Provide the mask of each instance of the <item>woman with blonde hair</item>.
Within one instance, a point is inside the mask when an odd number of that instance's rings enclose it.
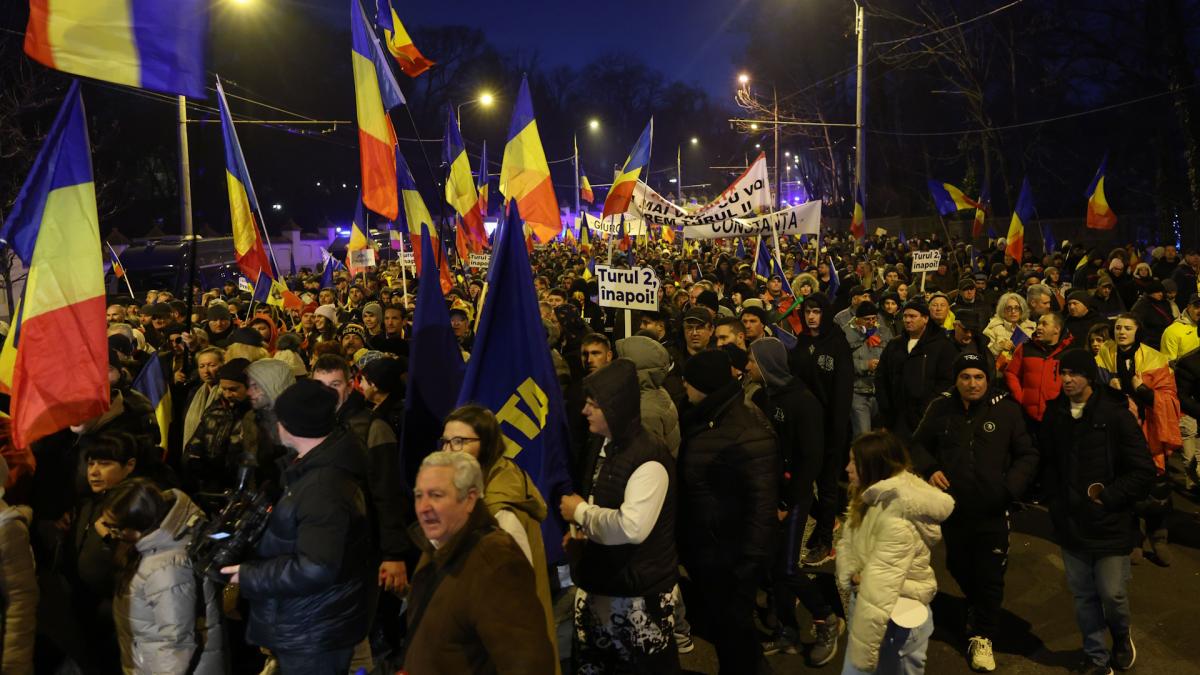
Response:
[[[846,655],[842,671],[843,675],[903,673],[907,675],[924,673],[927,645],[934,628],[930,605],[937,592],[937,582],[931,561],[931,547],[941,539],[940,525],[954,509],[954,499],[912,473],[909,454],[895,435],[885,431],[872,431],[860,436],[851,444],[849,465],[850,504],[837,548],[836,575],[839,590],[850,599],[846,603],[849,631]]]
[[[1029,309],[1025,299],[1020,293],[1009,292],[1002,295],[997,305],[995,314],[984,329],[984,335],[990,339],[989,348],[996,360],[997,368],[1002,370],[1011,358],[1016,346],[1033,338],[1036,325],[1029,317]]]

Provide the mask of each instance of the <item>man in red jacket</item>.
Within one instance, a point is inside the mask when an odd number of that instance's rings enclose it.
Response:
[[[1061,390],[1061,382],[1058,363],[1058,355],[1072,344],[1072,336],[1064,333],[1064,319],[1060,314],[1052,312],[1043,315],[1039,318],[1033,339],[1017,346],[1011,359],[1005,369],[1005,380],[1014,398],[1021,406],[1026,416],[1027,425],[1035,435],[1043,417],[1048,401],[1058,396]]]

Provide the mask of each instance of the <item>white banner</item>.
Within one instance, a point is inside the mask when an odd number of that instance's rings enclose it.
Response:
[[[771,193],[768,177],[768,170],[765,153],[761,153],[752,165],[713,202],[702,207],[692,215],[695,220],[702,223],[740,217],[752,217],[756,212],[773,208],[775,203]]]
[[[815,200],[803,204],[783,209],[779,211],[752,218],[735,218],[686,226],[683,230],[684,238],[695,239],[736,238],[758,236],[771,236],[773,224],[776,235],[815,235],[819,233],[821,214],[821,201]]]
[[[630,212],[641,218],[645,222],[658,225],[669,226],[685,225],[689,223],[690,216],[688,212],[663,197],[643,182],[639,181],[635,187],[631,201]]]
[[[606,219],[600,219],[586,212],[581,215],[593,232],[598,232],[602,234],[616,235],[621,230],[622,215],[611,216]],[[646,232],[646,220],[628,212],[624,216],[624,224],[625,232],[630,236],[638,236]]]
[[[935,272],[938,268],[942,254],[941,250],[935,250],[931,251],[918,251],[912,253],[912,262],[911,273],[924,272]]]
[[[490,264],[490,254],[479,254],[471,253],[468,257],[468,266],[474,268],[481,270],[486,270]]]
[[[415,268],[415,252],[407,250],[402,252],[401,252],[399,257],[402,266],[410,268]]]
[[[596,264],[595,268],[599,289],[598,304],[602,307],[609,307],[623,309],[656,311],[658,307],[659,280],[651,268],[645,267],[636,267],[629,269],[621,269]]]

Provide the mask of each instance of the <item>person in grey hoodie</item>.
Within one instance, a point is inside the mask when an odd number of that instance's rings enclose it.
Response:
[[[278,396],[296,381],[291,367],[284,361],[273,359],[261,359],[248,365],[246,369],[247,384],[247,395],[253,407],[257,433],[257,459],[258,463],[256,474],[260,482],[268,481],[278,484],[279,472],[275,464],[276,459],[285,455],[286,451],[279,438],[277,418],[274,411],[274,403]]]
[[[160,673],[193,673],[197,675],[216,675],[225,671],[224,638],[221,623],[221,604],[216,585],[210,580],[197,577],[186,552],[204,513],[180,490],[161,491],[148,480],[136,478],[125,481],[111,493],[96,524],[97,530],[119,542],[117,558],[126,563],[119,576],[113,610],[121,652],[122,668],[125,674]]]
[[[33,512],[26,506],[11,506],[0,497],[0,597],[2,641],[0,647],[0,674],[29,675],[33,673],[33,658],[36,623],[36,612],[39,598],[34,559],[30,544],[29,527]],[[4,458],[0,455],[0,476],[8,477],[8,467]],[[3,486],[0,482],[0,496],[4,494]]]
[[[636,365],[640,394],[640,411],[642,427],[652,436],[662,441],[672,456],[676,458],[681,441],[678,412],[669,394],[662,385],[671,367],[671,360],[668,352],[660,343],[646,336],[633,336],[616,342],[616,350],[618,358],[628,358]]]
[[[862,302],[854,309],[855,317],[842,327],[851,350],[854,375],[853,392],[851,404],[851,429],[853,438],[873,429],[872,420],[879,415],[875,397],[875,371],[885,346],[894,336],[888,321],[879,321],[879,310],[876,304],[868,300]]]
[[[803,382],[789,373],[787,349],[777,338],[761,338],[751,344],[747,371],[749,376],[764,385],[754,396],[754,402],[770,422],[776,433],[782,460],[778,512],[780,528],[771,574],[772,597],[779,626],[773,639],[763,645],[764,654],[797,653],[799,648],[799,628],[795,607],[798,599],[812,617],[816,640],[809,654],[810,665],[821,666],[832,660],[837,650],[837,640],[844,626],[833,610],[833,604],[799,566],[801,544],[813,499],[813,484],[821,467],[825,448],[823,410],[819,401]]]

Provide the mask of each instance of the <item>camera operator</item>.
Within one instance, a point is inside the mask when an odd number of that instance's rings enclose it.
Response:
[[[336,425],[337,394],[319,382],[303,379],[287,389],[274,401],[280,440],[290,450],[283,469],[284,494],[275,506],[256,550],[258,559],[222,569],[232,583],[241,583],[241,595],[251,604],[246,640],[272,650],[283,674],[345,672],[349,667],[354,648],[367,634],[367,588],[375,570],[368,568],[369,534],[364,496],[354,476],[363,474],[363,454],[354,437]]]

